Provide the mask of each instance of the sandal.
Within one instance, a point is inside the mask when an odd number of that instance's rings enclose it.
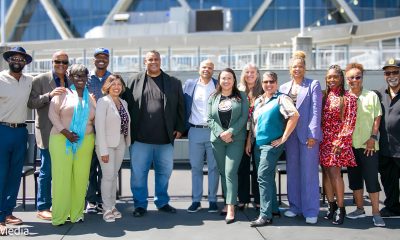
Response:
[[[115,222],[115,217],[112,211],[113,210],[106,210],[103,215],[103,220],[106,222]]]
[[[118,219],[122,218],[122,216],[121,212],[119,212],[114,206],[111,211],[116,219]]]

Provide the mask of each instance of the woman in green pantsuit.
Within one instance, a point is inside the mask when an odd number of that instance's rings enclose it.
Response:
[[[222,187],[226,203],[223,213],[226,213],[226,223],[229,224],[235,222],[235,214],[234,207],[237,203],[238,179],[237,171],[239,166],[244,149],[244,145],[246,137],[246,126],[249,104],[245,93],[238,90],[236,77],[234,71],[230,67],[222,70],[218,77],[218,82],[215,93],[210,96],[208,104],[208,125],[211,129],[211,135],[210,139],[212,144],[214,154],[221,177]]]
[[[52,225],[63,225],[69,216],[72,223],[76,222],[83,221],[83,213],[90,166],[94,145],[93,123],[95,115],[95,102],[90,96],[86,87],[86,83],[88,78],[88,69],[84,66],[80,64],[75,64],[71,66],[69,73],[69,78],[73,81],[73,85],[64,94],[53,97],[50,104],[49,117],[53,125],[50,135],[49,149],[52,161],[52,190],[53,194],[52,217]]]

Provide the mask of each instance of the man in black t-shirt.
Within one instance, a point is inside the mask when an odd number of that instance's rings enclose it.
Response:
[[[168,184],[173,168],[173,144],[175,138],[180,138],[185,129],[184,122],[184,103],[181,82],[177,79],[163,72],[160,67],[161,61],[159,52],[152,50],[146,54],[144,62],[147,71],[140,73],[127,83],[128,88],[123,97],[128,103],[128,107],[131,118],[131,135],[132,143],[130,150],[132,174],[131,179],[131,188],[133,195],[135,209],[133,213],[134,217],[141,217],[147,212],[148,200],[147,202],[148,193],[147,180],[150,167],[153,163],[155,174],[155,193],[154,202],[159,210],[170,213],[175,213],[176,209],[169,205]]]

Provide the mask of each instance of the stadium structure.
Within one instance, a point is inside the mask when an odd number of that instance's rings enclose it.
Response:
[[[209,58],[215,62],[217,70],[226,67],[240,69],[248,62],[254,62],[262,69],[278,70],[287,68],[288,61],[294,49],[305,49],[309,54],[308,67],[314,69],[325,69],[332,64],[344,65],[351,61],[361,62],[369,70],[379,69],[384,61],[390,57],[400,57],[400,0],[211,0],[1,0],[2,47],[22,45],[34,56],[34,62],[27,67],[29,72],[44,72],[51,68],[50,55],[58,49],[64,49],[69,53],[72,63],[76,62],[91,65],[92,51],[97,47],[108,47],[112,53],[111,70],[118,72],[131,72],[143,70],[143,55],[147,50],[156,49],[162,53],[162,68],[168,71],[191,71],[196,70],[200,61]]]

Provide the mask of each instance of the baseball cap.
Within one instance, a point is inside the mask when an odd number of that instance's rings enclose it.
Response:
[[[400,68],[400,60],[397,60],[393,58],[391,58],[387,60],[382,68],[383,69],[385,69],[387,67],[396,67]]]
[[[106,48],[96,48],[94,54],[95,58],[98,54],[104,54],[108,56],[109,56],[109,50]]]

